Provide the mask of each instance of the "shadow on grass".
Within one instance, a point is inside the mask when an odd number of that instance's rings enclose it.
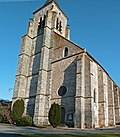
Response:
[[[0,137],[17,137],[17,135],[9,134],[4,133],[0,133]]]
[[[19,135],[16,137],[120,137],[120,134],[91,134],[77,135],[56,135],[50,134],[52,135]]]
[[[74,135],[63,135],[57,134],[59,135],[53,134],[55,135],[51,134],[50,135],[46,134],[48,135],[43,134],[39,135],[20,135],[10,134],[0,133],[0,137],[120,137],[120,134],[88,134]]]

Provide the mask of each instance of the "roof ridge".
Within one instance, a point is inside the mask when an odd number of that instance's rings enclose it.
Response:
[[[44,5],[46,5],[52,2],[55,2],[59,7],[57,0],[47,0]]]

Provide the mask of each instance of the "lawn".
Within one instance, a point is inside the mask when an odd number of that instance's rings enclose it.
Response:
[[[15,125],[4,123],[0,123],[0,126],[13,126]]]
[[[52,135],[18,135],[18,137],[120,137],[120,134],[86,134],[82,135],[84,134],[80,135],[54,135],[50,134]]]

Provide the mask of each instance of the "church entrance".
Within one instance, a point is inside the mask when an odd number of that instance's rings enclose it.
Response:
[[[64,125],[65,123],[65,108],[63,107],[61,107],[61,125]]]

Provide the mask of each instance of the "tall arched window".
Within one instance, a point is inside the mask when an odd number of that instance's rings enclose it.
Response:
[[[61,22],[57,16],[56,25],[56,29],[60,32],[62,32],[62,20]]]
[[[45,26],[46,16],[47,15],[44,15],[43,24],[43,28]]]
[[[38,26],[38,30],[37,34],[39,34],[42,26],[42,18],[41,16],[40,21]]]
[[[68,49],[69,48],[65,47],[64,52],[64,57],[68,56]]]

